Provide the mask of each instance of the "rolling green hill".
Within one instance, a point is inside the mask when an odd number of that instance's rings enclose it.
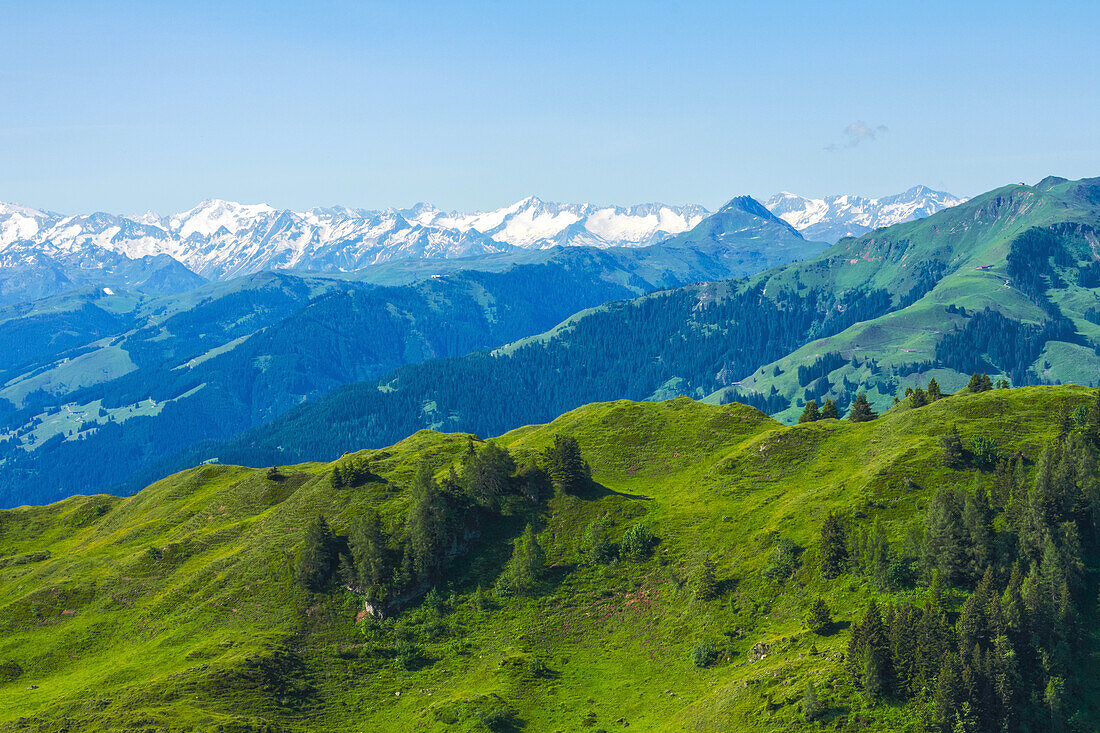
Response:
[[[0,730],[304,731],[417,730],[810,730],[931,730],[999,725],[1008,699],[1015,713],[1008,730],[1095,729],[1100,722],[1096,632],[1085,620],[1095,614],[1100,487],[1096,470],[1100,407],[1096,390],[1066,386],[959,393],[922,408],[897,407],[869,423],[829,420],[787,427],[742,404],[708,405],[689,400],[595,403],[491,441],[514,459],[470,436],[422,431],[388,448],[351,453],[335,464],[307,463],[270,471],[207,464],[173,475],[128,498],[85,497],[0,512]],[[891,633],[912,617],[942,646],[910,658],[901,647],[879,648],[872,599],[886,615]],[[546,565],[506,563],[527,524],[546,555]],[[821,532],[831,512],[838,514],[850,558],[839,562]],[[830,609],[830,622],[811,633],[805,614],[820,597]],[[572,436],[591,470],[591,484],[568,448]],[[803,710],[811,681],[823,707]],[[1014,676],[1008,688],[996,670],[1011,662]],[[954,429],[962,439],[957,451],[941,446]],[[365,599],[386,612],[381,620],[366,612]],[[1049,587],[1060,606],[1042,600]]]

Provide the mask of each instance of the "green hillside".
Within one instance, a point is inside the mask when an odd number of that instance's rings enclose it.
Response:
[[[0,730],[304,730],[798,730],[819,728],[854,730],[988,729],[1001,718],[975,720],[970,698],[992,711],[1004,698],[1015,702],[1009,730],[1096,729],[1100,722],[1096,632],[1084,620],[1096,613],[1099,400],[1095,390],[1066,386],[961,393],[915,409],[902,405],[870,422],[824,420],[789,428],[742,404],[709,405],[682,398],[656,403],[615,402],[587,405],[544,425],[521,428],[491,442],[512,456],[465,435],[421,431],[391,447],[348,455],[335,464],[307,463],[274,471],[207,464],[173,475],[128,498],[75,497],[53,505],[0,511]],[[905,667],[901,651],[877,652],[872,598],[882,610],[933,609],[919,628],[939,629],[934,672]],[[821,539],[830,511],[839,513],[850,556],[828,580],[822,572],[837,559]],[[831,624],[809,632],[805,613],[819,597],[831,608]],[[1012,685],[987,689],[1008,662],[1016,665]],[[994,591],[1015,615],[1006,620],[988,609]],[[562,435],[574,437],[592,474],[589,480]],[[1059,614],[1050,624],[1042,588],[1052,588]],[[811,681],[822,708],[803,711],[805,691]],[[534,557],[529,524],[547,563],[506,561]],[[895,661],[887,680],[876,665],[882,652]],[[955,428],[960,450],[946,451],[940,441]],[[364,599],[387,611],[381,620],[365,612]],[[987,661],[971,664],[967,639]]]
[[[758,276],[754,282],[772,293],[805,289],[883,289],[895,294],[907,292],[925,275],[931,275],[936,284],[911,304],[810,342],[711,396],[711,402],[751,393],[780,396],[791,404],[774,415],[787,422],[795,420],[808,399],[850,399],[853,384],[867,391],[872,402],[883,409],[905,388],[926,384],[932,376],[952,390],[965,385],[972,371],[986,371],[1021,384],[1044,382],[1096,383],[1100,370],[1100,200],[1100,179],[1073,181],[1050,177],[1033,186],[1017,185],[1000,188],[926,218],[840,242],[821,257]],[[828,355],[839,355],[843,363],[828,371],[823,381],[800,379],[796,370]],[[961,349],[953,351],[948,341],[954,329],[963,334]],[[986,308],[1006,318],[988,323]],[[1010,342],[1012,348],[998,348],[997,340]]]

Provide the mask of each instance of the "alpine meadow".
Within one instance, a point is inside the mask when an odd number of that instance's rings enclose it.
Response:
[[[1100,728],[1100,180],[1100,68],[1093,57],[1100,7],[1060,0],[921,4],[687,3],[247,3],[45,3],[6,7],[0,63],[0,600],[0,733],[574,733],[651,732],[1090,733]]]

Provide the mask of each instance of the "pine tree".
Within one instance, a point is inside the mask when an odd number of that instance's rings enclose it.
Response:
[[[839,516],[835,513],[830,513],[822,526],[821,537],[822,575],[828,579],[834,578],[844,572],[848,559],[849,554],[846,535]]]
[[[913,392],[911,399],[912,407],[915,408],[926,406],[930,401],[926,392],[921,387],[916,387]]]
[[[410,504],[406,519],[406,525],[413,569],[423,579],[436,579],[442,567],[448,531],[449,513],[446,500],[434,478],[430,466],[425,462],[419,466],[412,488]]]
[[[888,693],[892,674],[890,657],[889,640],[884,623],[876,602],[872,599],[866,611],[861,625],[864,647],[864,667],[862,679],[863,689],[869,700],[874,701],[880,700]]]
[[[992,382],[988,374],[975,372],[972,376],[967,386],[967,390],[972,393],[977,393],[992,390],[993,386]]]
[[[897,693],[904,699],[914,696],[920,691],[919,674],[919,660],[918,645],[922,623],[921,612],[912,605],[902,604],[895,609],[888,627],[891,657],[893,661]]]
[[[547,471],[553,483],[566,493],[579,493],[588,485],[590,478],[587,464],[583,461],[578,442],[572,436],[556,435],[553,444],[546,452],[546,459]]]
[[[467,455],[466,465],[463,470],[461,482],[468,496],[480,506],[495,510],[499,509],[505,497],[512,489],[511,477],[516,468],[515,462],[507,450],[489,441],[472,456]]]
[[[943,463],[945,467],[957,470],[961,469],[965,466],[966,458],[966,453],[960,436],[955,426],[950,431],[940,438],[940,445]]]
[[[810,400],[806,405],[798,421],[800,423],[812,422],[821,419],[821,415],[818,404],[815,400]]]
[[[994,542],[995,535],[993,525],[994,514],[989,502],[979,474],[976,478],[973,492],[967,494],[963,514],[963,523],[969,535],[969,541],[967,550],[970,557],[969,566],[970,576],[977,579],[993,560]]]
[[[832,399],[826,399],[821,411],[820,419],[838,419],[839,413],[836,401]]]
[[[848,419],[852,422],[863,422],[875,419],[878,415],[872,409],[863,392],[859,393],[855,401],[853,402],[848,415]]]
[[[945,488],[935,495],[925,511],[924,521],[926,530],[922,552],[922,560],[926,573],[938,568],[944,582],[949,585],[959,585],[969,577],[970,560],[969,549],[969,535],[963,522],[963,501],[958,492]]]
[[[501,589],[508,593],[524,594],[532,592],[537,586],[545,572],[546,564],[545,552],[539,543],[531,525],[527,525],[521,536],[515,541],[512,555],[505,567],[501,580]]]
[[[933,720],[936,727],[943,733],[953,733],[959,708],[963,698],[961,675],[958,660],[954,653],[948,653],[943,657],[939,672],[936,676],[935,691],[933,697]]]
[[[936,379],[933,376],[928,383],[927,394],[929,402],[935,402],[943,397],[940,387]]]
[[[1001,598],[1001,609],[1007,633],[1013,638],[1020,639],[1027,625],[1026,610],[1022,594],[1022,589],[1024,577],[1018,562],[1014,562],[1012,567],[1008,584]]]
[[[599,518],[589,524],[582,538],[581,551],[584,558],[589,564],[596,565],[606,563],[612,560],[614,556],[614,548],[607,535],[605,519]]]
[[[987,470],[992,469],[1000,458],[1000,453],[995,441],[993,439],[983,435],[976,435],[973,440],[970,452],[973,457],[974,465],[983,470]]]
[[[371,598],[382,598],[386,595],[385,586],[392,574],[393,564],[388,547],[387,537],[381,526],[381,520],[377,512],[369,511],[352,527],[348,538],[356,574],[356,584]]]
[[[831,612],[828,605],[823,599],[819,597],[812,603],[805,616],[805,622],[808,630],[815,634],[822,635],[829,631],[832,626]]]
[[[334,538],[328,524],[323,517],[319,516],[307,526],[303,544],[298,555],[295,571],[298,581],[309,590],[316,592],[324,590],[337,569],[337,560]]]

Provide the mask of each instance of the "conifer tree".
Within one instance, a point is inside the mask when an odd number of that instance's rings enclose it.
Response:
[[[935,689],[933,697],[933,720],[936,727],[942,733],[953,733],[956,721],[956,716],[963,698],[962,683],[958,659],[952,651],[943,657],[939,672],[936,676]]]
[[[419,466],[412,488],[410,504],[406,519],[406,524],[413,568],[421,578],[436,579],[442,566],[448,531],[449,513],[446,500],[434,478],[430,466],[425,462]]]
[[[944,488],[935,495],[925,511],[925,534],[922,559],[926,573],[938,568],[944,582],[949,585],[958,585],[968,577],[970,565],[968,543],[969,537],[963,522],[963,501],[958,492]]]
[[[922,620],[920,610],[909,604],[902,604],[895,609],[888,627],[891,657],[893,661],[897,694],[903,699],[911,697],[920,691],[919,675],[919,660],[918,645]]]
[[[298,555],[295,571],[298,581],[309,590],[316,592],[323,591],[337,569],[337,560],[334,537],[324,517],[318,516],[307,527],[303,543]]]
[[[978,578],[988,567],[993,560],[994,544],[993,512],[979,474],[975,478],[975,486],[973,491],[967,494],[963,512],[963,523],[969,536],[967,551],[969,555],[969,570],[971,577]]]
[[[838,419],[839,413],[836,400],[830,399],[826,399],[821,411],[821,419]]]
[[[961,438],[956,427],[952,426],[952,430],[940,438],[940,445],[943,463],[948,468],[957,470],[965,467],[966,455]]]
[[[557,435],[554,440],[554,444],[546,452],[546,459],[547,471],[553,483],[566,493],[578,493],[586,487],[590,479],[588,467],[582,457],[578,442],[573,436]]]
[[[812,422],[821,419],[821,415],[818,404],[815,400],[810,400],[806,405],[798,421],[800,423]]]
[[[984,392],[992,389],[993,387],[989,374],[974,372],[967,386],[967,390],[972,393]]]
[[[927,392],[927,396],[930,402],[935,402],[943,397],[940,387],[936,379],[933,376],[928,383]]]
[[[526,594],[536,589],[545,571],[546,563],[545,554],[531,526],[527,525],[523,533],[514,543],[512,555],[505,567],[501,580],[501,589],[507,593]]]
[[[386,595],[384,586],[390,578],[393,568],[386,536],[381,525],[381,520],[377,512],[368,510],[361,520],[352,526],[349,536],[349,543],[356,575],[356,583],[370,598],[380,598]]]
[[[516,464],[507,450],[491,442],[487,442],[481,449],[471,456],[467,454],[461,482],[468,496],[480,506],[495,510],[499,509],[505,496],[512,490],[511,477],[516,468]]]
[[[872,409],[866,398],[864,393],[859,393],[855,401],[853,402],[848,415],[848,419],[852,422],[863,422],[875,419],[878,415]]]
[[[891,665],[888,634],[876,602],[872,599],[860,625],[863,638],[864,666],[862,680],[863,689],[869,700],[874,701],[880,700],[888,693],[891,679]]]
[[[607,535],[605,519],[599,518],[589,524],[582,538],[581,552],[585,560],[592,565],[598,565],[611,561],[614,556],[614,548]]]
[[[925,406],[930,402],[927,394],[921,387],[916,387],[913,392],[911,399],[912,408],[917,408]]]
[[[849,553],[845,531],[839,516],[834,512],[828,515],[821,529],[821,537],[822,575],[828,579],[834,578],[844,572],[848,559]]]
[[[820,596],[811,605],[806,614],[805,620],[808,630],[815,634],[821,635],[827,632],[832,626],[831,612],[828,605]]]

